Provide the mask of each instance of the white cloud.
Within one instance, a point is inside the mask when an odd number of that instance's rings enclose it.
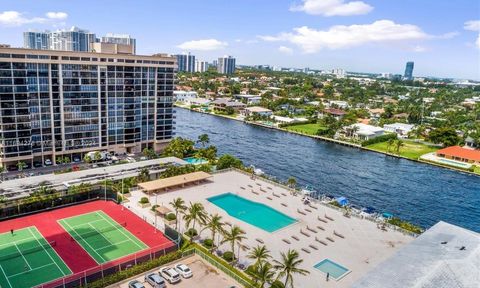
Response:
[[[46,14],[47,18],[52,19],[61,20],[65,20],[68,16],[68,14],[64,12],[47,12]]]
[[[427,39],[433,37],[424,32],[417,26],[409,24],[397,24],[389,20],[380,20],[369,24],[344,26],[344,25],[333,26],[326,30],[318,30],[305,26],[293,29],[293,32],[286,33],[282,33],[276,36],[259,36],[259,38],[265,41],[282,41],[289,42],[298,46],[306,53],[314,53],[325,48],[330,49],[340,49],[354,47],[366,44],[376,43],[406,42],[410,41]]]
[[[16,11],[4,11],[0,13],[0,26],[5,26],[9,27],[16,26],[20,26],[28,24],[34,24],[43,23],[54,22],[58,20],[65,20],[68,16],[68,14],[64,12],[50,12],[46,13],[46,17],[33,17],[29,18],[23,13]]]
[[[223,49],[228,46],[228,42],[224,42],[214,39],[205,39],[203,40],[194,40],[185,42],[177,46],[177,47],[182,49],[185,50],[192,50],[205,51],[218,50]]]
[[[480,31],[480,20],[472,20],[464,23],[464,28],[465,30],[474,31]]]
[[[290,9],[290,11],[301,11],[311,15],[334,16],[340,16],[361,15],[366,14],[373,10],[372,6],[362,1],[353,1],[347,2],[344,0],[303,0],[303,3],[300,5],[293,5]]]
[[[280,46],[278,49],[279,52],[286,54],[291,54],[293,53],[293,49],[285,46]]]
[[[472,20],[464,23],[464,29],[467,30],[472,31],[476,31],[480,32],[480,24],[480,20]],[[475,42],[475,47],[479,48],[480,50],[480,33],[479,33],[477,38]]]

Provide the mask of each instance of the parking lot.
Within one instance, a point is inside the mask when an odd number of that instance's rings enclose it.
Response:
[[[182,279],[179,283],[173,284],[167,284],[167,287],[183,288],[200,287],[218,288],[241,287],[237,282],[230,278],[221,271],[202,260],[199,256],[193,255],[193,256],[171,264],[167,266],[171,267],[179,263],[187,264],[193,272],[193,277],[186,279]],[[112,288],[128,288],[128,284],[130,281],[137,280],[143,283],[146,288],[152,287],[148,283],[144,283],[144,274],[138,275],[138,276],[117,284],[108,286]],[[154,272],[158,272],[157,268]]]

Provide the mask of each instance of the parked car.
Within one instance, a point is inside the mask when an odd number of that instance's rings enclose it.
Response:
[[[77,163],[81,161],[82,160],[78,157],[74,157],[73,160],[73,162]]]
[[[129,282],[128,287],[131,288],[145,288],[145,286],[140,282],[136,280]]]
[[[175,267],[178,273],[184,278],[189,278],[193,276],[192,270],[186,265],[184,264],[177,264]]]
[[[150,273],[145,275],[145,281],[150,284],[153,288],[165,288],[166,286],[165,280],[157,273]]]
[[[176,283],[182,280],[179,274],[175,269],[168,267],[164,267],[160,269],[160,273],[163,278],[167,280],[170,284]]]
[[[44,162],[46,166],[48,166],[52,165],[52,161],[50,159],[46,159]]]

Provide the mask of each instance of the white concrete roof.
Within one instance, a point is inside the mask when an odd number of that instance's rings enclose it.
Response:
[[[261,113],[264,112],[272,112],[272,110],[258,106],[254,106],[252,107],[248,107],[245,109],[251,112]]]
[[[384,128],[387,127],[387,128],[390,127],[396,129],[400,129],[409,130],[413,129],[414,125],[413,124],[399,123],[394,123],[390,124],[386,124],[385,123]]]
[[[178,165],[184,165],[188,163],[176,157],[166,157],[164,158],[141,161],[130,163],[114,165],[59,174],[48,174],[4,181],[0,185],[0,195],[7,195],[14,192],[17,195],[7,198],[16,198],[28,196],[28,194],[38,187],[40,183],[45,182],[54,189],[65,189],[67,186],[82,183],[95,183],[104,180],[106,176],[110,179],[119,179],[138,175],[138,171],[146,166],[152,174],[165,168],[160,168],[160,164],[175,163]]]
[[[395,254],[378,265],[351,287],[356,288],[381,288],[386,287],[393,288],[414,287],[449,288],[453,287],[476,288],[480,287],[480,234],[460,227],[443,222],[439,222],[416,239],[402,248]],[[465,247],[464,251],[459,249]]]
[[[350,127],[358,127],[359,130],[356,133],[360,135],[370,135],[375,134],[379,132],[384,131],[383,128],[366,124],[361,123],[357,123],[349,126]]]

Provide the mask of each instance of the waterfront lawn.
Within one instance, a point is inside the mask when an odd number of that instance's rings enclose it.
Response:
[[[311,124],[292,125],[284,128],[290,131],[298,132],[310,135],[317,135],[317,131],[320,129],[326,129],[325,127],[320,124],[316,123],[309,123]]]
[[[404,146],[401,147],[400,152],[400,156],[415,160],[418,160],[420,156],[432,152],[434,152],[439,149],[438,147],[430,146],[420,143],[404,140]],[[367,148],[381,152],[395,153],[395,147],[393,146],[389,148],[387,142],[379,142],[365,147]]]

